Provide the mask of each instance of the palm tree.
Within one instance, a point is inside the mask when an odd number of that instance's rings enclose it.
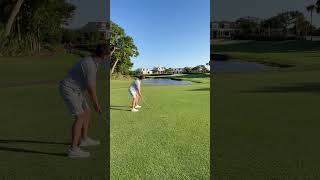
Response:
[[[307,11],[310,12],[311,18],[311,42],[313,39],[313,12],[317,9],[318,9],[316,5],[310,5],[308,6],[307,7]],[[320,0],[319,1],[320,3]]]

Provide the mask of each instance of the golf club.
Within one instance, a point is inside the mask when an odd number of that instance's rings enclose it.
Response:
[[[107,119],[103,117],[105,117],[103,112],[99,113],[98,114],[99,118],[101,121],[105,121],[108,127],[109,124],[109,121],[105,120]]]
[[[152,109],[153,110],[154,109],[153,105],[152,105],[148,103],[147,104],[147,99],[144,95],[143,99],[141,96],[142,101],[147,107],[147,109]],[[145,99],[146,99],[146,100],[145,101]]]

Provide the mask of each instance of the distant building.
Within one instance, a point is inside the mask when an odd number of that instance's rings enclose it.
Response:
[[[154,67],[153,69],[153,73],[156,74],[165,74],[165,67],[157,66],[159,67]]]
[[[219,21],[213,22],[215,21],[210,22],[210,25],[211,39],[233,39],[235,35],[241,33],[241,30],[239,22],[240,21],[242,20],[253,22],[259,25],[260,25],[263,20],[263,19],[255,17],[246,16],[238,19],[239,21],[233,22],[229,21]]]
[[[175,74],[182,74],[184,72],[184,68],[172,68],[172,73]]]
[[[297,30],[296,28],[296,24],[294,23],[288,24],[288,25],[285,30],[284,28],[266,27],[268,25],[264,24],[263,25],[264,19],[258,18],[259,17],[255,17],[245,16],[247,17],[242,17],[238,19],[238,20],[234,22],[228,21],[211,21],[210,24],[210,36],[211,42],[218,42],[222,40],[230,40],[235,38],[239,38],[239,36],[237,35],[243,36],[270,37],[281,37],[285,38],[290,37],[295,38],[303,36],[305,36],[306,33],[302,30]],[[244,30],[244,29],[240,27],[241,22],[251,22],[257,25],[253,27],[251,27],[248,32],[248,29]],[[216,41],[213,40],[218,40]]]
[[[111,36],[109,25],[111,25],[107,22],[88,22],[86,25],[81,28],[81,31],[89,33],[95,32],[99,32],[101,33],[101,37],[105,39],[109,39]]]
[[[147,68],[141,68],[137,70],[139,71],[143,74],[145,75],[148,74],[153,74],[153,71]]]
[[[210,24],[210,28],[211,36],[210,34],[211,39],[232,39],[234,36],[237,30],[238,30],[237,25],[235,22],[224,21],[221,21],[217,22],[211,22]]]
[[[165,72],[166,68],[164,67],[158,66],[160,67],[154,67],[152,70],[147,68],[140,68],[136,70],[140,72],[141,72],[141,73],[146,75],[151,74],[165,74]]]

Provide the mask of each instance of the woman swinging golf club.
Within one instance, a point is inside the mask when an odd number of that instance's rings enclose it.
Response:
[[[89,157],[91,153],[81,150],[80,147],[89,146],[99,145],[101,143],[99,141],[91,139],[88,135],[88,129],[89,127],[91,110],[90,109],[85,98],[85,93],[87,92],[94,107],[95,111],[101,114],[102,111],[97,98],[96,91],[96,77],[97,69],[99,64],[105,61],[105,59],[109,59],[114,50],[114,47],[109,54],[105,45],[98,45],[95,50],[93,55],[82,59],[71,68],[71,69],[60,83],[59,87],[60,93],[68,107],[75,120],[72,127],[72,141],[71,146],[68,150],[68,156],[71,158],[78,158]]]
[[[142,94],[141,93],[141,83],[144,78],[145,78],[144,75],[140,75],[138,79],[132,82],[132,83],[128,89],[128,90],[132,97],[132,101],[131,112],[138,112],[138,109],[136,108],[141,108],[140,104],[139,106],[138,104]]]

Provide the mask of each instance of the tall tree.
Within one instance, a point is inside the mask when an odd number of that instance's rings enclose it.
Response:
[[[127,72],[131,68],[133,64],[130,62],[130,58],[133,57],[137,57],[139,54],[138,50],[135,44],[134,43],[133,38],[129,36],[125,33],[125,30],[115,23],[111,21],[111,40],[110,42],[113,47],[115,47],[115,50],[112,56],[112,64],[111,73],[114,73],[117,68],[118,72],[122,73]]]
[[[293,26],[295,29],[296,32],[298,28],[297,25],[298,25],[300,21],[304,20],[304,14],[298,11],[289,11],[287,12],[281,13],[266,20],[262,23],[262,27],[269,30],[269,34],[271,34],[270,31],[272,29],[282,29],[282,33],[286,36],[287,36],[291,26]]]
[[[25,0],[17,0],[16,3],[11,12],[8,20],[6,25],[5,34],[6,37],[10,35],[11,30],[17,15],[19,12],[22,5],[24,1]]]
[[[49,46],[60,43],[60,40],[62,36],[63,27],[72,16],[75,9],[75,6],[69,3],[65,0],[24,0],[20,7],[18,14],[16,10],[13,11],[17,13],[15,20],[12,24],[16,24],[10,28],[9,34],[13,42],[8,42],[7,47],[11,46],[20,49],[20,51],[26,51],[34,53],[40,52],[43,43],[50,45]],[[5,13],[1,13],[5,16],[9,16],[8,17],[10,23],[12,18],[11,12],[10,16]],[[18,40],[24,42],[19,42],[15,41],[16,35],[18,35]],[[16,9],[17,5],[16,6],[11,9]],[[12,45],[11,43],[17,43]],[[22,35],[20,39],[20,34]]]
[[[172,74],[173,73],[173,69],[171,68],[166,68],[165,71],[166,74]]]
[[[259,26],[258,22],[256,20],[258,19],[251,17],[242,17],[244,18],[239,18],[236,22],[239,26],[239,27],[241,30],[241,34],[246,35],[253,35],[258,32]]]
[[[207,73],[208,71],[208,69],[204,66],[206,65],[199,65],[192,68],[192,70],[193,73]]]
[[[192,72],[192,68],[190,67],[185,67],[183,71],[185,73],[191,73]]]
[[[153,74],[159,74],[160,72],[157,67],[154,67],[152,70]]]
[[[310,11],[311,23],[310,31],[311,39],[312,42],[313,38],[313,12],[317,9],[316,5],[308,5],[310,6],[306,6],[308,7],[306,8],[309,13]]]

